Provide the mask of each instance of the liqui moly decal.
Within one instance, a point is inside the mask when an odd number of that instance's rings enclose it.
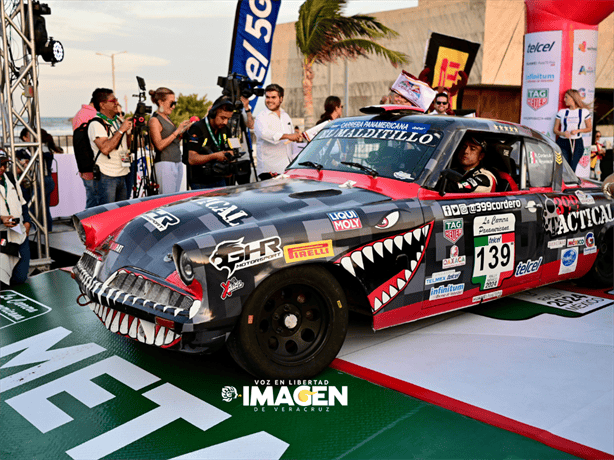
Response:
[[[332,223],[333,227],[336,232],[350,230],[358,229],[362,228],[362,224],[360,219],[356,211],[352,210],[348,210],[346,211],[332,212],[327,214]]]

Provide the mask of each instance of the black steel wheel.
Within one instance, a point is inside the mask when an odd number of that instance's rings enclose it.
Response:
[[[274,274],[261,283],[247,301],[238,324],[227,343],[229,351],[238,364],[256,377],[283,379],[296,379],[312,377],[326,368],[339,352],[346,335],[348,319],[348,310],[344,293],[340,285],[324,267],[311,265],[302,267],[294,267]]]

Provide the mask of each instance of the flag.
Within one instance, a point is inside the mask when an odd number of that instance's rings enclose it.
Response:
[[[432,70],[429,75],[429,84],[434,88],[440,87],[451,88],[459,79],[459,72],[464,71],[468,77],[473,66],[480,44],[458,38],[437,33],[432,33],[428,42],[425,66]],[[462,97],[462,91],[450,99],[450,108],[455,109],[461,107]]]

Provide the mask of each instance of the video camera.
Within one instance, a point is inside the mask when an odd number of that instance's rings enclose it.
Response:
[[[255,95],[259,97],[264,96],[265,92],[263,88],[259,87],[262,84],[256,80],[249,79],[247,76],[241,75],[233,72],[226,77],[219,76],[217,85],[223,88],[222,94],[230,98],[237,109],[242,109],[241,95],[242,97],[249,98]]]
[[[134,127],[141,127],[145,126],[145,114],[152,114],[152,106],[145,105],[146,95],[146,87],[145,80],[137,75],[136,79],[140,90],[138,95],[134,95],[132,96],[140,98],[135,110],[133,119]]]
[[[212,164],[212,171],[214,175],[224,177],[235,174],[241,176],[250,174],[250,164],[249,160],[244,160],[236,161],[246,153],[244,152],[239,152],[238,149],[233,149],[233,153],[227,152],[225,154],[229,162],[223,162],[217,161]]]

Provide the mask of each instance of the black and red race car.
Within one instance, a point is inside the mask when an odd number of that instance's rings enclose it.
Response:
[[[517,124],[484,119],[418,115],[390,107],[378,114],[337,120],[326,125],[280,177],[267,181],[209,191],[195,191],[110,204],[79,213],[73,219],[87,249],[74,269],[74,276],[91,308],[110,331],[155,346],[187,352],[211,352],[225,344],[239,365],[256,376],[274,378],[306,378],[321,372],[335,357],[345,338],[350,308],[371,315],[376,330],[478,304],[563,279],[588,277],[593,283],[612,284],[613,202],[604,195],[598,182],[579,179],[561,156],[559,148],[544,135]],[[447,182],[459,179],[450,172],[455,151],[469,135],[486,141],[485,166],[497,176],[497,191],[489,193],[446,193]]]

